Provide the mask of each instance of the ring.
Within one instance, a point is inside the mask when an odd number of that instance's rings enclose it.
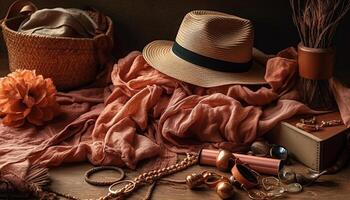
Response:
[[[95,167],[89,170],[85,173],[85,181],[90,184],[92,185],[99,186],[107,186],[117,182],[121,180],[125,177],[125,173],[124,172],[121,168],[112,166],[102,166],[98,167]],[[100,171],[104,171],[102,170],[112,170],[116,171],[120,173],[120,176],[114,180],[110,181],[99,181],[91,180],[90,177],[93,174]]]
[[[131,183],[132,185],[132,186],[128,188],[123,192],[126,193],[127,193],[131,191],[135,188],[136,184],[134,181],[130,180],[123,180],[116,182],[111,185],[110,184],[109,191],[112,194],[117,194],[118,190],[112,190],[113,187],[122,183]]]

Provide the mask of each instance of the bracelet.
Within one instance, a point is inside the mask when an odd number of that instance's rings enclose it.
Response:
[[[112,166],[101,166],[99,167],[95,167],[89,170],[85,173],[85,181],[90,184],[92,185],[99,186],[108,186],[121,180],[125,177],[125,173],[124,172],[121,168]],[[120,173],[120,176],[114,180],[110,181],[99,181],[91,180],[90,177],[93,174],[100,171],[104,171],[102,170],[112,170],[116,171]]]
[[[128,193],[134,190],[136,186],[136,183],[134,181],[130,180],[123,180],[115,182],[109,187],[109,192],[112,194],[117,194],[119,190],[120,191],[123,191],[124,193]],[[113,190],[113,186],[114,188],[117,184],[118,185],[124,183],[128,183],[125,187],[118,190]]]
[[[242,186],[247,189],[250,189],[258,185],[259,184],[258,177],[257,178],[258,174],[254,171],[252,170],[248,167],[243,164],[237,163],[234,166],[231,171],[232,175],[237,182]]]

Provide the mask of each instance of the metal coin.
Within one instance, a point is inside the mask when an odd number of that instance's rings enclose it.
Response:
[[[289,192],[292,193],[297,193],[301,192],[303,188],[301,184],[297,183],[294,183],[286,185],[285,189]]]
[[[268,192],[267,195],[269,197],[280,197],[285,191],[286,190],[282,187],[277,187],[279,188],[276,188]]]

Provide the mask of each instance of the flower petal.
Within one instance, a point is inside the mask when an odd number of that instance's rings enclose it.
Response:
[[[43,123],[52,119],[59,113],[59,105],[56,101],[56,89],[51,79],[46,79],[41,75],[36,75],[35,71],[27,70],[17,70],[0,79],[0,113],[3,118],[3,124],[10,126],[20,126],[27,121],[30,123],[37,125],[43,125]]]
[[[3,118],[2,122],[4,125],[14,127],[18,127],[23,125],[25,121],[23,117],[20,115],[7,115]]]
[[[28,114],[27,118],[28,122],[29,122],[35,125],[43,125],[43,119],[44,115],[43,111],[37,108],[38,107],[33,107],[31,112]]]

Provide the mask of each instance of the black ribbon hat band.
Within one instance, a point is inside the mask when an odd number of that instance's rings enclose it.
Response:
[[[220,60],[201,55],[187,49],[183,47],[176,42],[174,42],[172,49],[173,53],[177,56],[186,61],[196,65],[200,66],[217,71],[226,72],[240,73],[249,71],[252,65],[252,59],[248,62],[244,63],[237,63]]]

